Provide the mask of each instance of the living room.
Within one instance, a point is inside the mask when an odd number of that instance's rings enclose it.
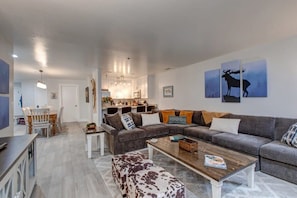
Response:
[[[158,104],[159,109],[188,109],[203,110],[221,112],[228,112],[236,114],[263,116],[270,116],[290,118],[297,118],[297,112],[295,111],[297,94],[293,86],[297,83],[296,75],[297,71],[296,67],[297,61],[297,57],[295,54],[297,50],[297,35],[285,36],[280,39],[275,41],[256,44],[251,47],[225,54],[218,53],[218,56],[210,57],[198,62],[194,62],[183,67],[171,69],[153,74],[150,74],[151,80],[148,85],[150,92],[148,102],[154,104]],[[221,68],[221,64],[232,60],[239,60],[244,63],[260,60],[266,60],[267,66],[267,97],[241,97],[240,103],[230,103],[222,102],[221,97],[217,98],[205,98],[205,72],[207,71]],[[0,36],[0,51],[1,59],[5,60],[10,66],[10,90],[8,95],[11,101],[13,101],[13,68],[14,62],[10,55],[13,51],[13,46],[11,42],[7,40],[5,36]],[[13,131],[13,109],[11,104],[9,109],[10,121],[9,127],[0,130],[2,136],[11,135]],[[173,97],[163,97],[163,87],[173,86]],[[100,123],[100,118],[97,122]],[[86,156],[79,156],[87,158]]]

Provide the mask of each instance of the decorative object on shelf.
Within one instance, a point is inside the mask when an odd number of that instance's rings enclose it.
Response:
[[[0,60],[0,94],[9,94],[9,66],[6,62],[1,59]]]
[[[223,169],[227,169],[226,163],[225,162],[223,158],[219,156],[213,155],[207,155],[206,153],[205,158],[205,160],[204,165],[207,166],[217,168]]]
[[[187,138],[183,138],[185,139],[182,139],[178,141],[179,145],[179,148],[187,151],[192,153],[198,151],[198,142]]]
[[[163,97],[173,97],[173,86],[164,86],[163,89]]]
[[[41,77],[40,81],[39,79],[36,85],[37,87],[43,89],[47,89],[47,85],[45,83],[42,79],[42,76],[43,70],[39,70]]]
[[[220,96],[220,69],[216,69],[214,70],[206,71],[204,75],[205,77],[205,98],[219,98]]]

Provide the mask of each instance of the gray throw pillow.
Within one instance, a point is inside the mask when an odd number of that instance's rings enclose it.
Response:
[[[291,125],[288,130],[283,136],[281,140],[281,142],[285,143],[290,146],[296,147],[297,149],[297,123],[296,123],[292,125]]]
[[[121,120],[121,115],[120,117],[119,113],[117,113],[110,115],[106,114],[106,120],[109,125],[118,130],[120,130],[124,129],[124,127]]]

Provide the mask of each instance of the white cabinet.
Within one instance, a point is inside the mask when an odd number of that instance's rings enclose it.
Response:
[[[19,136],[6,138],[8,143],[7,147],[11,147],[12,148],[7,148],[2,151],[1,150],[0,161],[6,161],[8,164],[2,164],[1,168],[0,195],[1,198],[30,198],[35,184],[36,184],[36,140],[35,142],[36,135],[26,135],[26,137]]]

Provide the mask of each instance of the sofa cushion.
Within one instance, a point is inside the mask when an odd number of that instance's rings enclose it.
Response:
[[[197,126],[197,124],[188,124],[190,125],[186,124],[165,124],[166,126],[169,130],[169,135],[183,134],[184,132],[184,130],[185,128]]]
[[[184,135],[187,136],[198,138],[206,141],[210,142],[212,141],[212,137],[213,135],[221,133],[222,132],[217,131],[213,131],[209,130],[209,127],[203,126],[198,126],[194,127],[190,127],[184,128]]]
[[[135,129],[127,130],[121,130],[118,134],[119,143],[120,142],[125,142],[141,139],[146,137],[145,131],[143,129],[137,128],[133,128]]]
[[[217,145],[234,150],[252,155],[257,156],[259,155],[260,151],[260,147],[265,144],[271,142],[271,140],[267,138],[251,135],[238,133],[240,134],[236,135],[229,133],[219,133],[221,134],[217,134],[212,137],[212,142]]]
[[[193,123],[203,126],[205,125],[205,124],[202,117],[202,111],[193,111],[192,122]]]
[[[186,116],[186,122],[187,124],[191,124],[192,122],[193,111],[185,110],[181,110],[179,114],[179,116]]]
[[[141,114],[142,121],[142,125],[144,126],[151,125],[160,124],[160,120],[159,115],[158,113],[155,113],[151,114]]]
[[[292,165],[297,166],[297,152],[296,148],[288,146],[288,145],[279,141],[275,141],[271,142],[262,146],[260,150],[260,156],[272,160],[281,162]]]
[[[121,118],[119,114],[120,113],[116,113],[114,114],[105,114],[105,119],[106,117],[107,124],[111,125],[112,127],[118,130],[120,130],[124,129],[124,127],[122,123]]]
[[[121,115],[121,119],[122,123],[125,128],[125,129],[130,130],[135,128],[136,127],[132,118],[129,114],[126,113]]]
[[[132,114],[132,118],[136,126],[136,127],[141,126],[142,126],[142,122],[141,113],[133,113],[132,111],[131,116]]]
[[[290,126],[294,124],[295,123],[297,123],[297,119],[285,118],[276,118],[275,123],[274,136],[274,140],[281,140],[282,136],[286,133]]]
[[[144,126],[139,127],[145,131],[144,133],[146,138],[150,138],[164,136],[169,134],[169,129],[163,124],[158,124],[154,125],[150,125]]]
[[[272,117],[256,116],[238,115],[232,114],[228,117],[231,118],[236,118],[241,120],[239,126],[239,133],[241,133],[259,136],[267,138],[273,139],[274,134],[275,122],[275,118]]]
[[[161,112],[163,120],[163,123],[168,123],[169,119],[169,116],[175,116],[175,111],[173,110],[165,110]]]
[[[168,124],[180,124],[184,125],[187,124],[186,120],[186,116],[169,116],[169,119]]]
[[[236,119],[222,118],[213,118],[211,125],[209,129],[211,130],[215,130],[225,132],[234,134],[238,134],[238,130],[240,119]]]
[[[283,136],[281,140],[281,142],[285,143],[290,146],[297,147],[297,123],[296,123],[292,125],[291,125],[288,130]]]

